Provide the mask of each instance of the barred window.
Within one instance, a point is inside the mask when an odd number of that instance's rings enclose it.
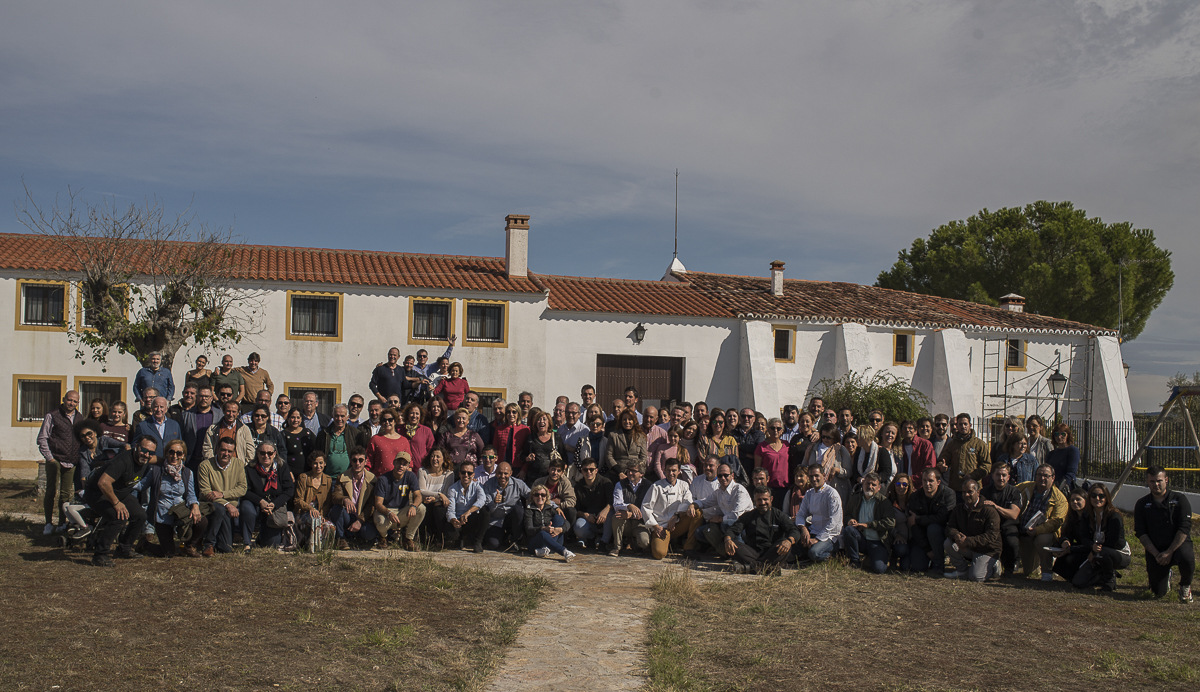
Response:
[[[503,342],[505,309],[502,305],[484,304],[467,304],[466,341],[498,343]]]
[[[291,320],[291,334],[302,336],[315,336],[334,337],[338,335],[338,297],[307,296],[296,295],[291,298],[292,311]]]
[[[412,339],[448,340],[450,333],[450,303],[438,301],[413,301],[412,330]]]
[[[65,322],[65,291],[63,285],[26,283],[22,286],[23,294],[22,323],[26,325],[47,326],[62,326]]]

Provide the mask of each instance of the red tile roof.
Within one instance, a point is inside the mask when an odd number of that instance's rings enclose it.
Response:
[[[554,310],[630,314],[667,315],[734,318],[729,310],[688,284],[674,282],[536,275],[536,279],[549,290],[549,309]]]
[[[542,288],[529,278],[511,278],[506,275],[504,258],[476,257],[250,245],[237,246],[231,260],[236,278],[248,280],[310,282],[391,287],[402,287],[533,293],[542,293]],[[68,251],[51,239],[34,234],[0,234],[0,269],[72,271],[78,268]]]
[[[850,283],[785,279],[783,296],[777,297],[771,294],[770,278],[692,272],[675,275],[737,316],[745,318],[792,319],[825,322],[848,322],[933,328],[981,327],[1012,330],[1093,333],[1114,333],[1110,330],[1082,323],[964,301]]]

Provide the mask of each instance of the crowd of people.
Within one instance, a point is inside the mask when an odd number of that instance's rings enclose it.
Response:
[[[37,441],[46,463],[45,534],[66,530],[92,543],[96,565],[111,565],[113,555],[134,560],[146,553],[195,557],[267,548],[514,550],[569,560],[584,549],[615,557],[634,551],[659,560],[676,551],[696,560],[727,561],[734,571],[764,571],[825,561],[840,553],[856,568],[880,574],[891,570],[978,581],[1012,575],[1052,582],[1056,573],[1078,588],[1114,589],[1117,573],[1131,564],[1123,522],[1106,485],[1079,480],[1079,455],[1069,425],[1009,417],[990,445],[975,433],[968,413],[891,422],[877,409],[859,423],[850,408],[827,408],[819,396],[770,418],[750,408],[711,409],[705,402],[643,407],[635,387],[603,406],[591,384],[540,409],[528,391],[512,402],[493,400],[490,421],[453,355],[454,339],[432,364],[425,349],[403,359],[394,347],[370,375],[370,401],[357,393],[321,414],[317,394],[307,391],[296,406],[285,393],[277,394],[257,352],[237,369],[230,354],[211,372],[203,356],[188,373],[178,401],[172,376],[155,353],[133,380],[139,408],[95,398],[83,413],[75,390],[46,416]],[[1194,560],[1188,499],[1168,487],[1167,473],[1152,466],[1145,475],[1150,492],[1134,505],[1135,533],[1145,548],[1150,587],[1159,596],[1167,594],[1172,568],[1179,570],[1179,598],[1190,603]]]

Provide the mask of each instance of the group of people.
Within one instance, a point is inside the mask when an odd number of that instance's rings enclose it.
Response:
[[[1130,565],[1122,520],[1105,485],[1078,480],[1079,456],[1070,427],[1061,423],[1049,430],[1041,417],[1008,418],[990,445],[975,434],[969,414],[892,422],[876,409],[857,425],[851,408],[827,408],[819,396],[770,418],[749,408],[710,409],[705,402],[643,407],[633,386],[604,408],[591,385],[583,386],[578,402],[561,395],[544,411],[523,391],[513,403],[495,399],[490,420],[453,357],[453,336],[447,351],[432,364],[424,350],[403,359],[395,347],[370,376],[371,401],[356,393],[323,415],[316,394],[308,391],[295,408],[287,394],[276,395],[256,353],[245,368],[233,368],[231,355],[212,373],[199,358],[175,404],[170,376],[155,355],[134,380],[141,406],[127,423],[124,402],[90,401],[85,415],[74,390],[45,419],[38,440],[47,468],[46,534],[56,530],[52,512],[60,507],[59,531],[71,520],[81,532],[96,518],[95,564],[110,564],[113,542],[118,557],[140,557],[137,542],[144,533],[158,534],[157,554],[213,555],[251,547],[336,546],[520,550],[571,560],[579,550],[643,552],[657,560],[676,550],[696,559],[727,560],[737,571],[773,569],[790,562],[821,562],[842,553],[853,566],[877,573],[895,570],[979,581],[1003,575],[1066,579],[1079,588],[1114,589],[1116,572]],[[1180,573],[1180,597],[1189,601],[1194,563],[1187,498],[1168,489],[1166,473],[1153,468],[1146,474],[1151,493],[1136,504],[1135,522],[1155,594],[1165,595],[1172,566]]]

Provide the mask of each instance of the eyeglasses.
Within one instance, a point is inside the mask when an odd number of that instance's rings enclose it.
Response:
[[[869,421],[871,423],[882,423],[884,419],[880,418],[870,418]]]
[[[140,446],[137,450],[138,453],[147,456],[155,454],[155,451]]]
[[[1095,499],[1103,500],[1107,499],[1105,495],[1101,493],[1097,493],[1099,494],[1089,494],[1090,498]]]
[[[350,408],[362,408],[363,404],[355,402],[352,402],[348,404],[349,409]]]
[[[381,423],[390,423],[395,422],[395,418],[393,417],[381,417],[380,419]]]
[[[1054,474],[1052,473],[1039,473],[1038,472],[1037,477],[1042,478],[1054,478]]]
[[[276,456],[276,452],[272,451],[261,451],[260,454],[265,457],[270,458]]]
[[[834,438],[830,436],[823,436],[820,438],[822,442],[823,441],[830,442],[834,441]]]
[[[496,460],[499,458],[495,455],[485,455],[484,458],[486,460]]]
[[[1053,436],[1057,437],[1060,436],[1065,436],[1068,434],[1064,431],[1053,432]]]
[[[784,427],[780,426],[771,426],[767,429],[774,431],[782,431]]]
[[[256,414],[252,415],[253,420],[254,419],[267,419],[268,417],[267,415],[263,414]]]
[[[544,493],[536,493],[532,494],[532,497],[548,497],[548,495]]]

